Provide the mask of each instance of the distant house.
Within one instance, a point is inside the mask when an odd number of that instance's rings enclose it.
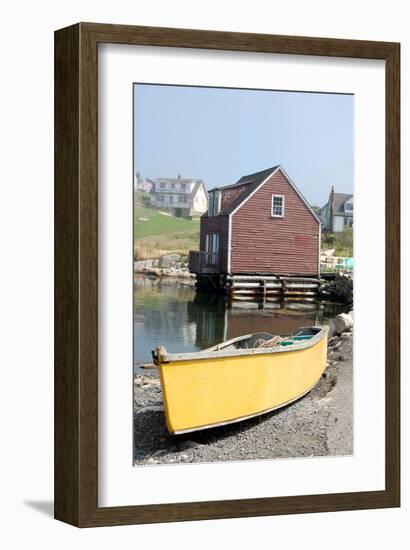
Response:
[[[139,190],[143,191],[147,193],[150,193],[154,185],[153,181],[147,178],[137,178],[136,176],[135,183],[135,188]]]
[[[176,216],[183,217],[193,217],[200,216],[207,211],[208,205],[208,201],[207,192],[203,181],[198,179],[184,179],[179,176],[176,178],[156,178],[153,182],[153,186],[151,190],[151,206],[171,213]]]
[[[346,227],[353,227],[353,194],[335,193],[332,185],[328,201],[320,210],[319,214],[323,224],[322,228],[326,231],[335,232],[341,232]]]
[[[190,252],[190,271],[199,274],[261,274],[311,276],[317,276],[320,271],[319,259],[321,226],[321,221],[280,165],[256,173],[243,176],[235,184],[213,189],[209,193],[209,209],[201,218],[200,237],[200,252]]]

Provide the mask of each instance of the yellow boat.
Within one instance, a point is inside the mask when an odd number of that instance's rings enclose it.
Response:
[[[264,414],[293,402],[309,392],[317,383],[326,367],[328,327],[314,326],[299,329],[287,337],[274,336],[265,333],[251,334],[235,338],[199,352],[175,354],[168,353],[164,347],[159,347],[153,352],[154,362],[159,368],[167,427],[170,433],[179,434],[241,421],[255,416]]]

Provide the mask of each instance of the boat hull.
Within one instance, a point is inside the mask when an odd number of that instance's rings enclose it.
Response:
[[[230,354],[214,357],[210,354],[197,358],[193,355],[185,360],[178,359],[159,363],[159,368],[167,427],[170,432],[176,434],[189,432],[235,422],[266,413],[295,401],[310,391],[318,382],[326,367],[327,347],[327,328],[310,344],[303,344],[293,349],[268,349],[264,352],[235,354]]]

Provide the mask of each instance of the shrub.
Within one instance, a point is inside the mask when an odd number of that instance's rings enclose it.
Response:
[[[335,234],[334,239],[335,255],[343,256],[348,257],[353,257],[353,228],[345,227],[342,232]]]
[[[135,189],[137,190],[134,190],[134,199],[136,203],[142,206],[149,207],[151,202],[150,195],[145,191],[139,189]]]

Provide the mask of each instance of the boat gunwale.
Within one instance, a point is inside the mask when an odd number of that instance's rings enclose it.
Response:
[[[244,356],[265,355],[303,350],[314,346],[328,334],[329,326],[314,325],[316,326],[300,327],[299,330],[306,328],[320,329],[321,330],[310,339],[286,346],[277,346],[265,348],[257,348],[226,350],[217,350],[220,344],[199,352],[177,353],[168,353],[165,349],[165,353],[161,353],[161,357],[159,366],[169,363],[198,360],[203,360],[213,358],[238,357]],[[224,343],[225,346],[245,338],[252,336],[252,334],[234,338]]]

